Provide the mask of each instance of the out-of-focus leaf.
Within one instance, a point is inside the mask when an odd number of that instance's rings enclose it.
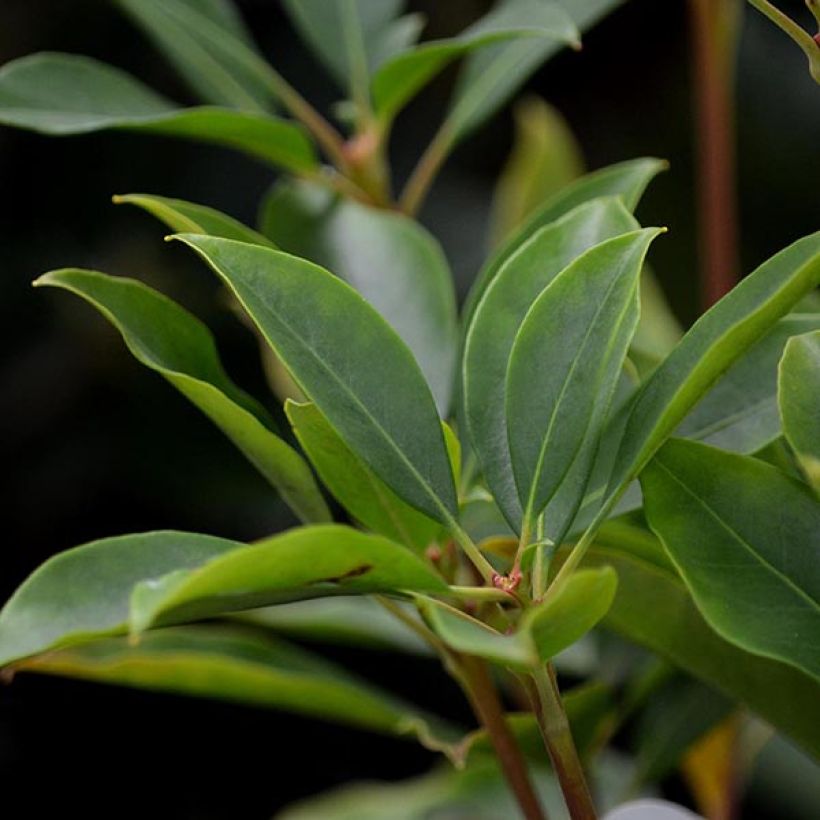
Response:
[[[780,421],[777,405],[777,367],[789,337],[820,328],[820,317],[812,314],[792,314],[782,319],[724,373],[709,392],[697,403],[675,432],[675,436],[696,439],[721,449],[748,454],[754,453],[774,441],[780,434]]]
[[[276,186],[264,202],[261,230],[284,250],[317,263],[349,283],[368,301],[395,330],[414,355],[429,385],[441,414],[446,415],[453,383],[457,340],[455,295],[448,263],[437,241],[417,223],[401,215],[338,198],[310,183],[287,181]]]
[[[493,199],[490,234],[493,244],[498,244],[521,226],[536,208],[583,173],[584,163],[581,149],[566,120],[555,108],[539,97],[529,96],[514,106],[515,138],[511,152],[498,179]]]
[[[300,126],[270,115],[213,107],[180,108],[120,70],[86,57],[54,53],[40,53],[16,60],[0,68],[0,123],[51,135],[70,135],[110,129],[177,137],[226,146],[246,153],[269,164],[296,172],[313,171],[319,166],[313,146]]]
[[[440,525],[405,503],[348,447],[313,403],[299,404],[288,401],[285,409],[298,440],[323,482],[338,501],[357,520],[371,530],[416,550],[422,550],[434,540],[440,530]]]
[[[771,328],[804,295],[820,284],[820,231],[797,241],[764,263],[698,320],[675,349],[644,384],[636,398],[627,419],[607,493],[612,495],[637,476],[666,438],[718,378]]]
[[[146,194],[128,194],[113,197],[115,204],[129,204],[141,208],[154,216],[174,232],[198,233],[273,247],[273,243],[266,237],[235,219],[212,208],[182,200]]]
[[[270,108],[276,96],[276,84],[271,69],[256,49],[233,4],[224,0],[115,0],[116,4],[144,31],[181,74],[204,102],[253,111],[263,111]]]
[[[385,539],[338,525],[321,525],[291,530],[251,546],[203,535],[165,531],[105,539],[63,552],[47,561],[21,585],[0,613],[0,666],[51,649],[85,641],[95,636],[140,632],[154,625],[203,619],[232,611],[255,608],[279,602],[341,594],[411,590],[418,592],[447,592],[444,582],[408,550]]]
[[[201,322],[168,298],[137,281],[83,270],[63,270],[49,273],[39,278],[35,284],[63,288],[81,297],[98,310],[118,329],[129,349],[138,361],[163,376],[222,430],[281,495],[284,500],[303,521],[330,521],[331,516],[310,469],[302,457],[276,434],[273,420],[260,404],[233,384],[223,370],[211,334]]]
[[[596,198],[608,196],[620,196],[629,212],[635,209],[646,187],[655,176],[667,167],[664,161],[652,158],[642,158],[616,164],[587,174],[564,188],[542,205],[513,236],[508,239],[491,255],[478,274],[467,297],[463,311],[463,328],[468,329],[474,312],[486,289],[507,260],[541,228],[558,219],[579,205]]]
[[[748,707],[815,755],[820,754],[820,687],[815,679],[793,667],[758,655],[753,655],[726,641],[710,628],[698,610],[680,578],[668,566],[668,561],[660,544],[656,542],[654,552],[645,544],[639,552],[633,552],[625,540],[616,545],[596,543],[586,556],[586,566],[610,565],[618,573],[618,587],[614,602],[603,622],[603,626],[671,661],[685,671]]]
[[[641,314],[630,349],[630,356],[636,364],[642,375],[656,366],[677,344],[683,335],[683,329],[675,317],[656,278],[648,266],[644,266],[641,278]]]
[[[78,678],[103,683],[224,700],[261,707],[284,710],[386,734],[416,734],[427,746],[436,730],[449,731],[416,708],[351,675],[339,667],[286,643],[239,629],[222,627],[176,627],[149,633],[136,646],[121,638],[110,638],[45,654],[19,664],[17,670]]]
[[[587,251],[556,276],[530,308],[516,336],[510,355],[506,384],[506,412],[511,461],[523,512],[523,528],[533,533],[536,518],[557,491],[588,435],[600,435],[638,317],[638,283],[644,257],[658,229],[647,229],[609,239]],[[584,488],[579,486],[575,507],[581,502]]]
[[[380,66],[373,79],[372,90],[377,117],[384,123],[389,122],[410,99],[450,62],[480,49],[490,49],[495,55],[488,68],[488,72],[503,76],[511,69],[515,61],[512,56],[513,49],[534,51],[531,41],[545,43],[577,44],[579,35],[571,20],[558,3],[547,0],[502,0],[499,6],[457,36],[446,40],[426,42],[400,52]],[[462,118],[472,116],[467,112],[482,105],[478,88],[466,88],[463,83],[459,92],[463,97],[459,111]],[[487,75],[474,77],[471,82],[475,86],[487,82]],[[491,87],[499,83],[499,76],[493,76]],[[486,93],[487,87],[483,85],[481,90]]]
[[[476,310],[465,342],[462,397],[468,429],[485,478],[505,516],[516,528],[520,527],[522,512],[512,473],[505,408],[505,390],[510,356],[517,333],[532,304],[561,271],[588,249],[605,240],[637,228],[637,223],[617,198],[595,199],[579,206],[563,217],[540,229],[507,260],[489,286]]]
[[[779,367],[778,399],[785,437],[794,451],[807,478],[816,489],[820,492],[820,330],[794,338],[788,342]]]
[[[820,679],[820,653],[817,641],[820,630],[820,504],[806,486],[754,458],[724,452],[699,443],[674,438],[665,444],[643,471],[641,478],[647,518],[683,577],[705,619],[722,637],[746,650],[791,664]]]
[[[343,439],[401,499],[448,526],[459,514],[451,467],[433,398],[411,353],[380,315],[352,288],[327,271],[307,261],[261,247],[214,238],[184,234],[180,238],[200,254],[233,291],[299,385]]]

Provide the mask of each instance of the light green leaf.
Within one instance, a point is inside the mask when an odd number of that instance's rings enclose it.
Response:
[[[579,43],[579,33],[571,17],[560,4],[551,0],[499,0],[494,9],[461,35],[473,38],[485,32],[521,27],[544,29],[542,36],[496,44],[473,54],[464,66],[459,78],[446,120],[446,126],[454,141],[459,140],[489,117],[511,97],[537,68],[564,45]]]
[[[85,641],[96,636],[141,632],[153,626],[208,618],[224,613],[287,601],[342,594],[402,591],[442,593],[448,589],[442,580],[410,551],[379,536],[368,535],[338,524],[293,529],[252,545],[202,535],[165,531],[104,539],[60,553],[41,566],[18,589],[0,613],[0,666],[43,651]]]
[[[611,565],[618,574],[618,590],[612,606],[603,622],[604,626],[666,658],[692,675],[742,703],[816,755],[820,754],[820,687],[813,678],[788,665],[746,652],[721,638],[704,620],[677,574],[668,568],[668,561],[657,541],[654,548],[657,559],[653,560],[651,550],[643,548],[640,553],[632,552],[624,542],[614,545],[596,541],[585,560],[588,566]]]
[[[376,114],[383,124],[389,123],[420,89],[449,63],[481,48],[495,47],[496,64],[507,63],[512,48],[531,49],[530,40],[577,44],[578,34],[570,19],[558,4],[543,0],[536,2],[523,2],[519,0],[504,0],[499,7],[455,37],[444,40],[426,42],[401,52],[381,65],[373,77],[372,90]],[[472,102],[465,99],[462,106],[479,104],[478,99]],[[464,96],[470,92],[462,88]]]
[[[655,176],[667,167],[664,161],[651,158],[642,158],[616,164],[587,174],[564,188],[544,203],[526,222],[522,227],[491,255],[480,271],[468,294],[463,311],[463,325],[468,329],[474,312],[485,291],[506,261],[541,228],[558,219],[579,205],[596,198],[608,196],[620,196],[629,211],[634,211],[646,187]]]
[[[273,248],[274,244],[266,237],[235,219],[212,208],[187,201],[146,194],[129,194],[115,196],[113,200],[115,204],[129,204],[141,208],[154,216],[174,232],[198,233],[257,244]]]
[[[481,462],[484,476],[497,502],[514,528],[520,528],[522,511],[512,474],[505,409],[505,387],[511,350],[519,329],[532,304],[557,275],[580,255],[602,241],[638,228],[636,221],[616,198],[595,199],[578,207],[554,222],[540,229],[507,259],[487,289],[476,311],[465,341],[462,394],[466,420],[475,451]]]
[[[638,317],[638,282],[645,255],[659,229],[645,229],[609,239],[587,251],[556,276],[531,306],[516,336],[510,355],[506,386],[506,410],[511,462],[524,514],[524,528],[532,533],[536,519],[565,478],[588,433],[595,436],[603,425]]]
[[[179,238],[198,252],[229,286],[302,389],[352,450],[403,500],[447,526],[453,523],[458,513],[453,477],[435,404],[412,354],[378,313],[348,285],[319,266],[284,253],[228,240],[185,234]]]
[[[612,602],[617,586],[617,576],[610,567],[594,569],[575,572],[559,592],[543,603],[535,605],[525,612],[515,632],[508,635],[502,634],[481,622],[448,605],[433,599],[418,597],[420,609],[433,630],[453,649],[485,658],[499,664],[516,668],[531,668],[552,658],[581,638],[603,618]]]
[[[350,284],[378,311],[410,349],[429,384],[441,414],[446,415],[453,383],[456,354],[457,324],[455,298],[450,270],[444,254],[435,238],[417,223],[399,214],[338,198],[310,183],[289,181],[276,185],[264,202],[261,230],[283,250],[321,265]]]
[[[89,271],[67,269],[46,274],[34,282],[38,286],[51,286],[65,289],[83,298],[102,313],[121,333],[127,346],[138,361],[163,376],[222,430],[281,495],[283,499],[303,521],[330,521],[331,516],[309,468],[302,457],[276,434],[273,420],[260,404],[233,384],[225,373],[218,356],[211,334],[201,322],[163,295],[137,281]]]
[[[121,638],[110,638],[45,654],[19,664],[17,670],[84,679],[97,682],[222,700],[287,711],[381,733],[400,735],[415,733],[426,744],[436,730],[448,731],[435,719],[431,719],[416,708],[347,673],[344,669],[288,644],[241,629],[221,627],[178,627],[161,630],[145,635],[136,646]]]
[[[252,111],[264,111],[270,108],[276,96],[276,83],[270,68],[255,47],[234,6],[226,0],[115,0],[116,4],[142,29],[182,75],[204,102]]]
[[[515,130],[513,147],[497,182],[493,198],[490,232],[494,246],[505,239],[520,227],[541,204],[583,174],[584,166],[582,151],[568,123],[558,110],[539,97],[530,95],[512,108]]]
[[[666,357],[682,338],[684,331],[673,313],[662,289],[649,265],[645,265],[641,277],[641,314],[630,349],[630,356],[642,376],[647,375]]]
[[[296,172],[307,172],[319,167],[314,147],[300,126],[273,116],[214,107],[180,108],[120,70],[86,57],[54,53],[41,53],[22,58],[0,68],[0,123],[51,135],[71,135],[111,129],[185,138],[237,149],[269,164]]]
[[[799,240],[771,258],[745,279],[698,320],[675,349],[642,387],[629,414],[608,489],[610,497],[635,477],[691,408],[721,375],[771,328],[802,297],[820,284],[820,231]]]
[[[784,434],[795,453],[806,476],[815,489],[820,490],[820,331],[800,336],[789,341],[779,367],[778,399]]]
[[[705,619],[721,636],[749,652],[784,661],[820,678],[820,530],[820,504],[808,489],[771,466],[750,457],[731,454],[694,442],[672,439],[659,450],[640,476],[647,518],[684,579]]]
[[[675,432],[676,436],[695,439],[724,450],[752,454],[774,441],[780,434],[781,428],[777,405],[777,373],[778,363],[790,337],[820,328],[820,316],[811,314],[792,314],[780,320],[760,341],[755,344],[724,373],[709,392],[697,403]]]
[[[404,502],[346,445],[339,435],[313,404],[298,404],[288,400],[285,409],[298,440],[323,482],[341,505],[358,521],[371,530],[419,551],[434,541],[440,530],[440,525]]]

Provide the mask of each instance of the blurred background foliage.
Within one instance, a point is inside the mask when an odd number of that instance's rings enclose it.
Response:
[[[152,217],[110,202],[111,194],[146,191],[208,204],[253,224],[257,202],[273,180],[271,172],[234,153],[176,141],[117,133],[58,140],[0,128],[0,301],[3,341],[0,357],[0,455],[7,481],[3,499],[5,546],[0,555],[0,593],[3,599],[46,557],[67,547],[106,535],[162,528],[195,529],[237,539],[255,538],[293,523],[288,512],[218,431],[157,377],[136,364],[102,319],[57,294],[31,291],[30,280],[45,270],[70,264],[140,278],[172,296],[207,322],[218,337],[228,370],[247,390],[267,395],[255,342],[221,300],[216,283],[182,247],[166,246]],[[280,714],[50,679],[25,678],[0,691],[0,761],[4,802],[25,801],[18,817],[37,817],[66,808],[89,817],[262,818],[293,800],[354,779],[395,779],[428,770],[434,757],[410,745]],[[671,232],[652,250],[651,263],[679,319],[687,326],[698,313],[690,51],[685,1],[631,0],[586,36],[582,53],[562,52],[532,78],[527,91],[548,100],[570,123],[579,149],[568,161],[591,169],[642,154],[665,157],[672,169],[651,186],[638,213],[644,223],[668,225]],[[778,249],[818,227],[820,98],[799,50],[760,16],[746,9],[737,72],[738,162],[742,271],[749,271]],[[112,5],[100,0],[4,0],[0,6],[0,64],[37,50],[85,53],[123,68],[174,99],[194,102],[166,63]],[[420,215],[445,246],[463,295],[491,240],[490,223],[494,182],[512,147],[513,117],[506,110],[459,148]],[[305,51],[275,0],[239,0],[239,6],[263,51],[290,81],[325,111],[338,99],[333,85]],[[430,661],[401,656],[378,661],[364,651],[336,649],[330,654],[426,705],[469,719],[459,694]],[[455,72],[447,71],[400,117],[393,141],[393,160],[399,179],[409,172],[442,111]],[[782,793],[796,800],[788,816],[808,818],[816,796],[801,800],[789,781],[808,778],[784,752],[761,768],[769,777],[755,781],[745,817],[783,817]],[[428,16],[425,39],[453,34],[488,8],[487,0],[413,0],[409,7]],[[779,6],[809,27],[810,18],[800,0],[782,0]],[[674,799],[685,792],[673,777],[666,792]],[[771,771],[793,775],[777,789]]]

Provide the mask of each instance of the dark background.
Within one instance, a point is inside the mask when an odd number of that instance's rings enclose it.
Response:
[[[146,279],[200,315],[215,331],[228,369],[240,384],[264,397],[265,388],[253,340],[221,304],[213,279],[180,248],[163,245],[159,224],[137,210],[110,205],[112,193],[150,192],[207,203],[252,224],[256,203],[274,178],[269,171],[233,153],[169,140],[112,133],[60,140],[0,128],[0,459],[7,489],[0,496],[5,543],[0,553],[0,599],[4,600],[28,573],[52,553],[101,536],[163,528],[199,530],[236,539],[256,538],[289,524],[288,514],[254,472],[209,423],[161,380],[132,361],[115,334],[88,308],[64,294],[31,290],[29,281],[45,270],[70,264]],[[426,770],[434,759],[414,746],[301,719],[228,705],[22,676],[0,691],[0,801],[15,808],[2,816],[25,818],[78,812],[87,817],[263,818],[291,800],[354,778],[398,778]],[[696,317],[697,289],[688,18],[683,0],[632,0],[587,36],[582,54],[560,54],[528,84],[568,116],[592,168],[642,154],[669,158],[672,170],[654,183],[641,207],[642,222],[671,227],[654,249],[652,262],[682,322]],[[743,270],[748,271],[776,250],[818,227],[820,92],[808,76],[802,53],[750,8],[746,15],[738,72],[739,189]],[[110,4],[99,0],[3,0],[0,4],[0,64],[37,50],[86,53],[124,68],[172,98],[195,102],[162,59]],[[462,292],[479,265],[492,181],[508,151],[511,133],[508,114],[501,114],[455,154],[422,216],[448,250]],[[325,109],[337,93],[306,55],[274,0],[244,0],[240,6],[265,53],[296,86]],[[428,662],[337,651],[334,655],[429,706],[467,716],[456,692]],[[394,143],[396,168],[406,173],[434,126],[453,76],[447,73],[401,117]],[[451,34],[487,7],[481,0],[410,3],[430,16],[427,37]],[[779,6],[810,25],[801,0],[782,0]],[[745,816],[785,817],[759,802]]]

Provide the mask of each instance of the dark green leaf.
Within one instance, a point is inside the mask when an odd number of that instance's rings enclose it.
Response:
[[[475,450],[482,464],[483,473],[495,499],[509,520],[516,528],[520,527],[522,512],[512,474],[505,409],[505,387],[511,350],[520,326],[533,303],[555,277],[581,254],[600,242],[639,227],[618,199],[597,199],[580,206],[555,222],[542,228],[516,250],[504,264],[486,291],[476,311],[465,342],[463,384],[463,400],[467,424]]]
[[[78,295],[95,307],[120,331],[126,344],[138,361],[160,374],[208,416],[236,445],[248,459],[279,492],[296,514],[304,521],[329,521],[331,516],[309,468],[302,457],[276,434],[273,420],[261,405],[234,385],[224,372],[210,332],[202,323],[166,297],[137,281],[83,270],[61,270],[44,275],[34,284],[60,287]]]
[[[820,231],[799,240],[767,261],[699,319],[675,349],[642,387],[629,413],[608,491],[611,496],[637,476],[668,435],[675,429],[692,407],[720,376],[753,345],[802,297],[820,284]]]
[[[647,518],[683,577],[705,619],[721,636],[749,652],[784,661],[820,678],[820,653],[817,641],[820,630],[820,505],[808,488],[758,459],[724,452],[695,442],[673,439],[663,446],[643,471],[641,481]]]
[[[154,625],[203,619],[228,612],[286,601],[334,595],[403,590],[442,593],[448,589],[436,574],[406,549],[387,540],[338,525],[319,525],[291,530],[250,546],[202,535],[174,532],[159,532],[105,539],[66,551],[47,561],[21,585],[0,613],[0,665],[61,646],[82,642],[96,636],[140,632]]]
[[[371,530],[417,550],[422,550],[434,541],[440,530],[440,525],[408,505],[395,495],[347,445],[313,404],[299,404],[289,401],[285,408],[299,442],[324,483],[337,500],[354,518]]]
[[[0,71],[0,123],[52,135],[73,135],[108,129],[140,132],[191,139],[237,149],[265,162],[296,172],[312,171],[318,167],[316,152],[300,126],[272,116],[213,107],[182,108],[163,98],[122,71],[86,57],[43,52],[5,64]]]
[[[417,223],[398,214],[337,198],[313,184],[289,181],[275,187],[264,203],[261,230],[283,250],[308,259],[326,268],[352,285],[389,323],[411,350],[427,380],[442,415],[446,413],[452,388],[456,354],[456,310],[452,279],[447,261],[437,241]]]
[[[820,331],[797,337],[788,342],[779,369],[778,401],[783,423],[784,434],[795,453],[806,476],[815,488],[820,490]]]
[[[776,439],[780,434],[780,421],[777,405],[777,367],[789,337],[820,328],[820,316],[809,314],[793,314],[782,319],[758,342],[721,376],[714,386],[698,403],[675,432],[677,436],[696,439],[721,449],[748,454],[756,452]]]
[[[506,410],[511,462],[524,514],[524,528],[533,533],[536,519],[565,478],[588,433],[598,435],[609,407],[638,316],[638,283],[644,257],[658,229],[647,229],[609,239],[587,251],[555,277],[530,308],[516,336],[510,356],[506,385]],[[584,490],[580,487],[579,504]]]
[[[273,243],[266,237],[235,219],[212,208],[181,200],[146,194],[128,194],[113,197],[115,204],[130,204],[143,209],[158,219],[174,232],[198,233],[257,244],[269,247],[274,247]]]
[[[484,292],[506,261],[541,228],[558,219],[579,205],[596,198],[608,196],[620,196],[628,210],[634,211],[648,183],[659,173],[667,167],[664,161],[651,158],[642,158],[613,165],[585,175],[557,193],[541,206],[514,235],[492,254],[480,271],[467,297],[463,312],[465,329],[469,327],[472,316]]]
[[[228,0],[114,0],[137,25],[141,27],[183,76],[204,102],[252,111],[263,111],[270,108],[276,96],[276,83],[271,77],[271,69],[256,49],[235,8]]]
[[[346,283],[310,262],[262,247],[209,237],[184,235],[179,237],[197,251],[232,290],[302,389],[350,447],[399,497],[442,523],[452,524],[458,513],[453,476],[433,398],[411,353],[377,312]]]

